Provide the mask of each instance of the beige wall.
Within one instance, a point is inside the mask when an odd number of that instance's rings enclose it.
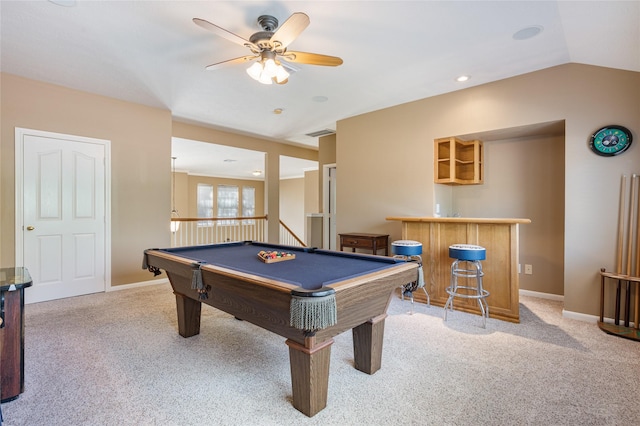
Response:
[[[320,173],[318,169],[313,171],[306,171],[304,175],[305,182],[304,191],[304,209],[305,215],[312,213],[320,213],[320,196],[319,179]]]
[[[452,195],[453,211],[464,217],[496,217],[529,218],[533,223],[526,225],[520,225],[520,262],[524,271],[524,264],[531,264],[534,272],[532,275],[520,274],[520,288],[533,291],[559,295],[564,294],[564,271],[563,267],[564,249],[564,136],[558,137],[531,137],[520,139],[485,141],[484,145],[485,163],[485,176],[483,185],[457,186],[451,187]]]
[[[15,127],[111,140],[111,284],[115,286],[150,280],[155,277],[141,269],[143,250],[150,247],[167,247],[170,243],[169,220],[171,208],[171,136],[257,150],[277,159],[282,155],[318,161],[318,150],[290,146],[253,137],[233,134],[198,126],[173,122],[170,111],[134,104],[6,74],[0,74],[1,97],[0,102],[1,145],[0,170],[2,178],[0,189],[0,265],[4,267],[15,265],[15,166]],[[271,170],[273,184],[270,216],[276,224],[279,215],[278,196],[279,172],[277,162]],[[185,201],[178,188],[186,184],[186,175],[178,173],[176,181],[176,206],[183,217]]]
[[[573,312],[596,315],[599,308],[599,267],[611,269],[615,266],[616,220],[620,178],[622,174],[638,173],[640,166],[640,144],[634,144],[624,155],[608,158],[597,156],[589,150],[587,141],[592,132],[607,124],[620,124],[632,129],[637,140],[640,130],[640,73],[575,64],[569,64],[410,103],[343,120],[338,123],[336,156],[338,169],[337,232],[361,231],[390,233],[393,240],[400,237],[400,224],[384,220],[388,216],[433,216],[436,195],[433,180],[433,140],[442,137],[565,120],[564,169],[564,288],[565,309]],[[548,290],[543,282],[530,287],[543,291]]]
[[[167,111],[116,100],[1,73],[1,151],[0,170],[2,174],[0,218],[0,262],[3,267],[13,266],[15,262],[15,178],[15,127],[111,140],[111,265],[111,280],[113,285],[149,280],[153,277],[141,268],[143,250],[150,247],[165,247],[169,245],[168,219],[170,215],[170,187],[171,113]]]
[[[230,133],[203,126],[174,121],[173,124],[172,136],[191,140],[211,143],[228,146],[238,147],[266,153],[275,156],[286,156],[310,160],[314,161],[318,161],[318,150],[289,145],[245,135]]]
[[[303,241],[305,241],[305,217],[304,204],[305,178],[296,178],[292,179],[280,180],[280,219]]]
[[[336,149],[337,139],[336,134],[319,137],[319,155],[318,162],[319,172],[318,189],[319,193],[318,206],[318,212],[322,213],[324,208],[323,199],[323,189],[324,167],[326,165],[336,163]]]
[[[175,189],[175,195],[172,188],[172,204],[175,200],[175,207],[180,217],[184,218],[191,216],[190,210],[189,189],[189,177],[188,173],[176,172],[173,174]]]

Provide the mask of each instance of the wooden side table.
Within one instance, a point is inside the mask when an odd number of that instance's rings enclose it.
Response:
[[[2,353],[0,357],[0,384],[1,402],[7,402],[17,398],[24,390],[24,289],[32,285],[32,280],[26,268],[20,267],[16,268],[0,268],[0,292],[1,304],[0,315],[3,319],[2,344]]]
[[[356,248],[370,250],[375,255],[379,249],[384,249],[384,255],[388,257],[389,234],[355,233],[345,233],[343,234],[339,234],[340,240],[340,251],[342,251],[344,247],[352,248],[352,252],[356,252]]]

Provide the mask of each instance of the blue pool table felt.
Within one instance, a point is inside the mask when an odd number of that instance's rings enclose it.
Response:
[[[314,290],[333,283],[388,268],[403,261],[387,257],[366,255],[343,252],[276,245],[252,242],[231,243],[163,249],[163,251],[198,262],[209,264],[263,277],[302,287],[307,290]],[[258,254],[261,250],[282,251],[295,254],[296,258],[285,262],[265,263],[259,259]]]

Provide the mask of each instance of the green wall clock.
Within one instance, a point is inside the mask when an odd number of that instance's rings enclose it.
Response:
[[[597,130],[590,138],[590,148],[597,154],[603,156],[612,156],[620,154],[627,150],[630,146],[632,142],[632,134],[627,128],[617,125],[608,125]]]

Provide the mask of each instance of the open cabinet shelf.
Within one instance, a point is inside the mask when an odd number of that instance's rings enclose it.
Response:
[[[434,140],[434,165],[435,183],[458,185],[469,184],[479,184],[483,183],[483,146],[482,141],[477,140],[469,141],[463,141],[454,137],[449,137]]]

